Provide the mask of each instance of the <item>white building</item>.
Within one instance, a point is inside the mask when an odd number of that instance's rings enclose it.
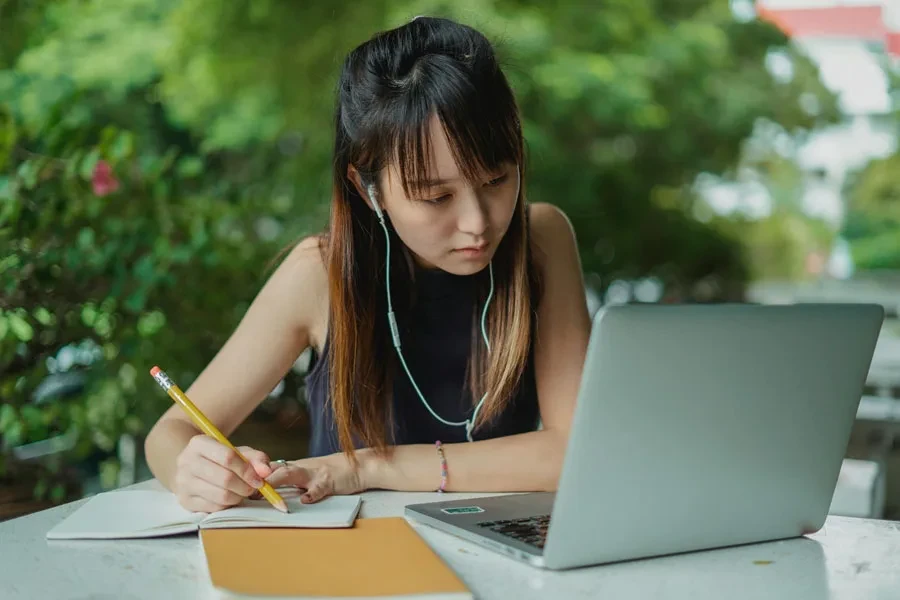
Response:
[[[884,66],[891,56],[900,55],[900,27],[896,17],[900,14],[900,0],[759,0],[757,4],[758,16],[775,24],[789,35],[796,44],[818,64],[824,84],[838,95],[841,107],[846,116],[844,122],[814,135],[798,151],[798,161],[808,177],[803,205],[810,214],[822,216],[837,226],[842,221],[844,204],[840,192],[847,173],[864,165],[872,158],[891,154],[896,148],[896,133],[892,120],[887,117],[893,107]]]
[[[872,159],[893,153],[897,145],[895,121],[889,116],[893,106],[884,65],[895,64],[900,54],[900,0],[734,0],[730,3],[736,16],[748,19],[756,17],[772,22],[788,35],[796,45],[818,65],[824,85],[837,94],[845,118],[841,123],[814,133],[799,145],[788,139],[782,140],[804,173],[802,198],[798,199],[805,213],[825,219],[838,229],[843,221],[845,207],[842,192],[847,175]],[[751,176],[735,184],[718,184],[701,180],[700,189],[713,209],[721,213],[740,211],[754,217],[764,217],[772,208],[772,199],[764,185]],[[833,256],[830,271],[835,276],[849,276],[846,244],[839,244],[838,252],[843,256]],[[767,63],[775,77],[791,77],[790,60],[774,53]]]

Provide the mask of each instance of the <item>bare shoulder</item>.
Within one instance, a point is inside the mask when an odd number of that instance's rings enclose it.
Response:
[[[553,204],[545,203],[531,203],[529,217],[531,246],[537,260],[546,268],[560,260],[572,260],[574,250],[574,258],[578,260],[574,229],[570,220],[563,210]]]
[[[274,301],[284,307],[285,313],[290,315],[292,325],[304,331],[309,337],[311,344],[316,345],[320,342],[319,337],[326,326],[328,298],[328,278],[323,256],[324,240],[322,236],[316,235],[302,239],[290,250],[272,274],[265,287],[271,287],[277,297]]]
[[[324,238],[318,234],[301,239],[290,251],[285,258],[281,266],[286,267],[295,275],[305,277],[325,276],[325,267],[323,259]]]

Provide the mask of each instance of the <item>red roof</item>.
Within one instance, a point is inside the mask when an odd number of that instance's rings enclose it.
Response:
[[[855,39],[883,42],[885,52],[894,57],[900,57],[900,29],[895,25],[889,28],[885,23],[885,16],[882,5],[870,5],[850,6],[842,5],[807,8],[780,9],[763,6],[758,3],[757,10],[759,17],[774,24],[791,38],[813,38],[818,37]],[[892,23],[900,19],[900,14],[894,19],[890,19]]]
[[[877,5],[863,6],[836,6],[813,8],[775,9],[757,5],[759,18],[770,21],[791,37],[839,37],[860,39],[883,40],[887,32],[882,13],[882,7]]]
[[[900,56],[900,32],[889,32],[885,38],[885,43],[886,51],[892,56]]]

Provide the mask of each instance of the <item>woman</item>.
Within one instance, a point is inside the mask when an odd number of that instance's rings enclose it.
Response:
[[[405,25],[378,35],[349,53],[341,71],[335,120],[334,179],[330,224],[325,234],[299,242],[271,276],[226,344],[186,392],[225,435],[230,435],[278,383],[302,351],[311,346],[319,357],[307,380],[311,422],[310,458],[273,464],[261,450],[242,448],[251,466],[211,438],[201,434],[175,405],[162,416],[147,438],[146,451],[152,472],[190,511],[213,512],[252,496],[265,478],[273,485],[304,488],[303,502],[375,488],[397,490],[528,491],[556,489],[590,329],[577,246],[569,220],[553,205],[525,205],[523,139],[517,106],[489,42],[477,31],[446,19],[418,18]]]

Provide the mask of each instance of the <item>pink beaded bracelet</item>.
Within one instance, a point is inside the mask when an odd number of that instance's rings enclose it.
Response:
[[[448,471],[446,459],[442,445],[442,444],[438,439],[435,443],[441,462],[441,480],[440,487],[436,491],[442,494],[445,490],[447,482]]]

